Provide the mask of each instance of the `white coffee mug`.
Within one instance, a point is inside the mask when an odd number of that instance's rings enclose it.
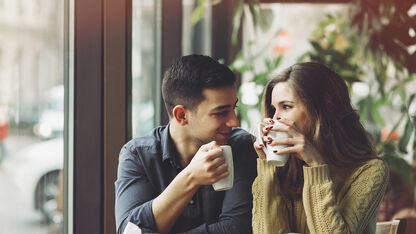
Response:
[[[215,191],[221,191],[231,189],[233,186],[234,173],[233,160],[232,150],[231,146],[227,145],[222,145],[224,146],[220,146],[223,150],[223,155],[225,159],[225,163],[228,165],[228,169],[229,175],[213,184],[213,187]]]
[[[277,167],[281,167],[285,165],[288,159],[289,155],[290,154],[277,154],[272,151],[279,151],[287,147],[287,145],[273,145],[273,146],[266,144],[268,143],[263,142],[264,148],[263,146],[263,150],[266,155],[266,159],[268,163]],[[286,132],[270,131],[267,135],[269,137],[273,139],[274,140],[292,137]],[[268,126],[268,125],[264,123],[260,123],[258,129],[258,135],[262,140],[261,136],[262,136],[261,132],[264,127]],[[273,126],[282,126],[283,124],[275,120]]]

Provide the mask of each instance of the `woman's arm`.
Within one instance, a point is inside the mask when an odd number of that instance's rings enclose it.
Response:
[[[275,178],[276,167],[268,164],[267,161],[261,159],[257,159],[257,171],[258,175],[254,182],[252,187],[253,197],[253,212],[252,217],[253,233],[256,234],[277,233],[288,232],[290,231],[289,212],[285,205],[289,202],[281,195],[278,182]]]
[[[315,167],[304,167],[304,177],[303,200],[304,208],[306,213],[308,229],[312,233],[362,233],[369,223],[376,216],[387,186],[388,180],[388,169],[382,160],[375,159],[368,162],[356,170],[351,174],[343,178],[342,186],[346,189],[342,190],[344,194],[337,197],[334,193],[333,182],[329,175],[329,169],[327,165]]]

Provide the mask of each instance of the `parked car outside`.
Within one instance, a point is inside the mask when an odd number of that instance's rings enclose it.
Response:
[[[33,129],[34,133],[42,139],[49,139],[58,137],[62,136],[64,127],[64,85],[59,85],[54,87],[53,87],[47,92],[46,103],[45,102],[46,107],[40,114],[39,118],[39,122],[35,125]]]
[[[57,200],[59,191],[58,182],[59,174],[63,167],[64,150],[63,145],[63,138],[55,138],[55,139],[34,143],[10,155],[4,161],[2,167],[7,176],[13,181],[17,188],[18,192],[17,196],[21,196],[19,200],[24,204],[28,204],[34,209],[41,212],[47,222],[51,222],[58,223],[62,221],[62,213],[58,208],[58,204]]]

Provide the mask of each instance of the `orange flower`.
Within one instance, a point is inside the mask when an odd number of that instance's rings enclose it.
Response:
[[[280,55],[288,51],[292,46],[292,41],[291,36],[289,32],[285,30],[282,30],[277,36],[274,40],[271,46],[271,51],[277,55]]]
[[[390,135],[391,129],[387,127],[386,127],[382,129],[381,136],[381,141],[393,142],[391,143],[396,144],[398,143],[398,138],[399,136],[397,131],[395,129]],[[387,140],[388,135],[389,137]]]

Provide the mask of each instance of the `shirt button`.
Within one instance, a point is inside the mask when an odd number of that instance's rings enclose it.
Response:
[[[191,205],[194,204],[194,200],[190,200],[190,203]]]

